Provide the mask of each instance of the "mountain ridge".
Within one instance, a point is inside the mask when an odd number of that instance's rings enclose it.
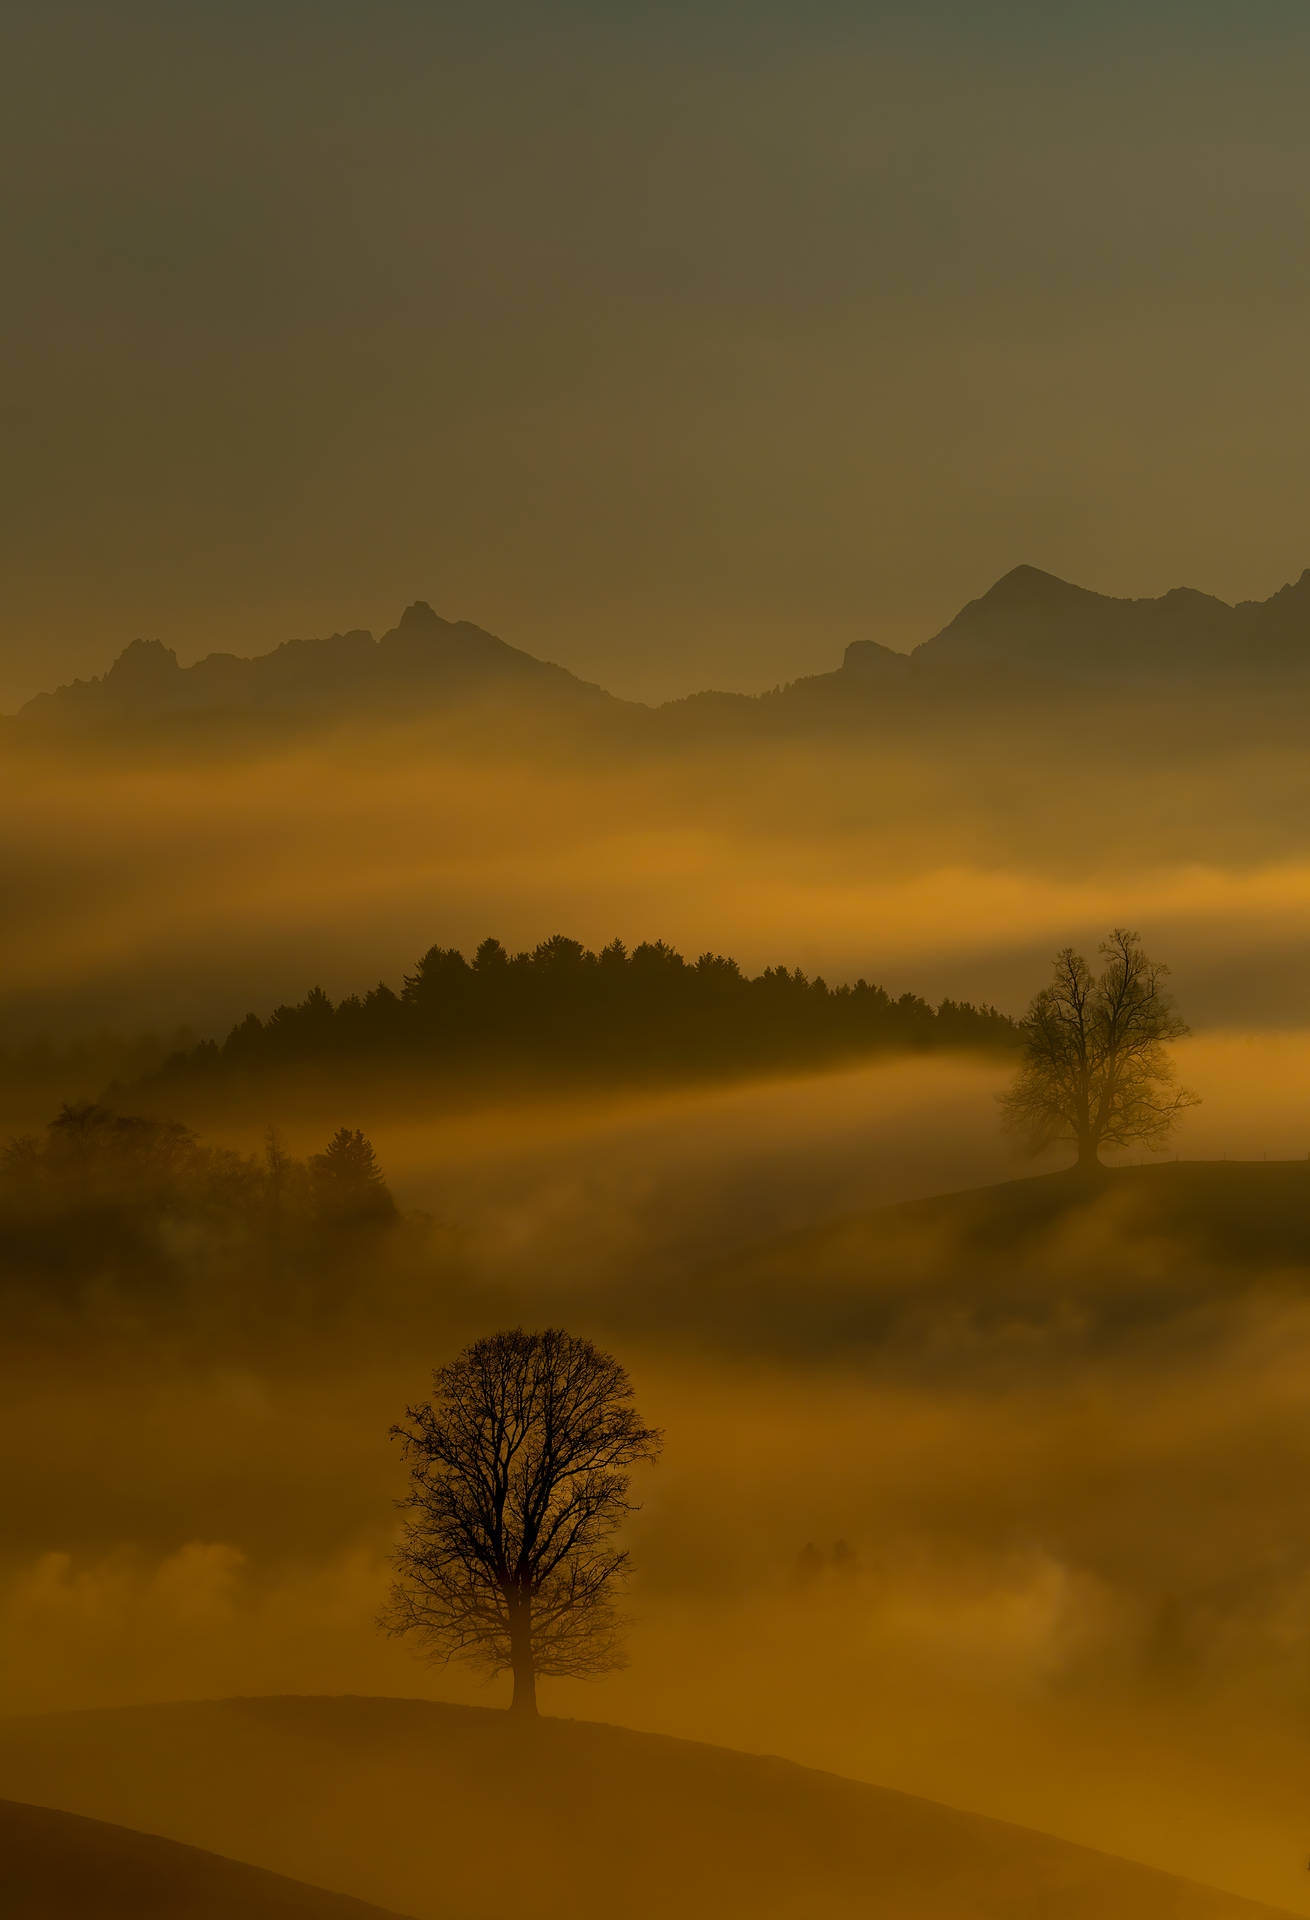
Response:
[[[540,660],[468,621],[447,621],[422,600],[407,605],[396,625],[375,639],[369,630],[355,629],[315,639],[292,639],[259,656],[214,652],[183,668],[175,652],[158,639],[134,639],[101,677],[73,682],[37,696],[20,709],[20,717],[82,719],[177,714],[221,708],[292,712],[329,708],[354,701],[377,705],[406,704],[422,694],[447,698],[489,688],[524,690],[603,704],[615,698],[554,663]]]
[[[752,695],[706,689],[654,707],[624,699],[465,620],[447,620],[419,599],[379,639],[363,628],[288,642],[257,656],[214,651],[185,668],[162,640],[138,638],[123,650],[104,674],[38,694],[19,710],[20,721],[93,726],[198,714],[295,718],[349,712],[405,711],[469,701],[531,703],[591,714],[734,716],[928,695],[940,701],[983,693],[1057,696],[1089,684],[1146,683],[1158,686],[1239,679],[1266,682],[1310,672],[1310,568],[1262,601],[1227,602],[1192,587],[1176,587],[1157,597],[1129,598],[1101,594],[1024,563],[1011,569],[930,637],[907,652],[866,637],[847,644],[840,666]]]
[[[1011,570],[910,655],[918,665],[1005,660],[1009,665],[1050,671],[1057,638],[1061,670],[1079,680],[1205,673],[1303,671],[1310,663],[1310,568],[1265,600],[1230,603],[1191,587],[1178,586],[1157,597],[1127,598],[1100,594],[1024,564]]]

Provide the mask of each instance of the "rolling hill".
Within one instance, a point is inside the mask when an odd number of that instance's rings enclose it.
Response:
[[[536,1920],[750,1916],[764,1920],[1110,1920],[1254,1920],[1275,1910],[1035,1832],[785,1762],[599,1724],[549,1720],[521,1728],[502,1713],[398,1699],[277,1697],[27,1717],[0,1724],[0,1790],[89,1815],[149,1828],[434,1920],[465,1914],[496,1920],[530,1911]]]
[[[1150,1329],[1234,1303],[1248,1290],[1305,1292],[1310,1285],[1310,1160],[1174,1162],[1108,1168],[1091,1178],[1066,1170],[884,1207],[750,1246],[687,1283],[686,1308],[773,1341],[785,1338],[789,1352],[866,1349],[949,1324],[980,1336],[1016,1334],[1042,1339],[1050,1358],[1137,1339]]]
[[[1051,1233],[1112,1211],[1125,1235],[1184,1241],[1191,1251],[1219,1257],[1238,1256],[1261,1266],[1310,1257],[1310,1159],[1286,1161],[1163,1161],[1104,1168],[1090,1176],[1068,1169],[891,1205],[817,1228],[784,1244],[819,1256],[865,1241],[870,1245],[928,1233],[949,1237],[971,1254],[1020,1251]]]
[[[6,1920],[388,1920],[381,1909],[167,1839],[40,1806],[0,1801],[0,1883]]]

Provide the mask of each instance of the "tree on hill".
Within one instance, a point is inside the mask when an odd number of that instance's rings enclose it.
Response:
[[[394,1558],[396,1578],[380,1624],[392,1634],[412,1633],[430,1658],[459,1659],[493,1674],[509,1671],[513,1677],[512,1711],[535,1716],[537,1675],[583,1678],[622,1666],[615,1601],[629,1558],[613,1537],[633,1505],[627,1497],[631,1467],[657,1458],[662,1437],[639,1421],[627,1371],[590,1342],[558,1329],[529,1333],[517,1328],[478,1340],[433,1376],[434,1399],[406,1408],[407,1425],[393,1427],[410,1467],[411,1491],[400,1504],[409,1516]]]
[[[1194,1094],[1177,1086],[1165,1045],[1189,1032],[1164,985],[1168,967],[1145,956],[1139,934],[1117,928],[1098,950],[1105,964],[1095,975],[1085,958],[1067,947],[1055,958],[1053,981],[1036,995],[1020,1025],[1024,1055],[1014,1084],[1002,1098],[1005,1125],[1034,1153],[1062,1140],[1075,1144],[1079,1168],[1097,1168],[1101,1150],[1137,1146],[1162,1151],[1181,1112],[1198,1102]]]

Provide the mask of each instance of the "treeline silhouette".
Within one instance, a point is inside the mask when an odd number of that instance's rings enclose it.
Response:
[[[402,1223],[370,1143],[361,1132],[341,1126],[320,1152],[300,1160],[285,1151],[271,1130],[257,1155],[206,1144],[179,1122],[117,1112],[88,1101],[64,1106],[42,1134],[18,1136],[0,1150],[0,1288],[11,1327],[15,1316],[51,1327],[89,1307],[202,1326],[207,1316],[313,1314],[341,1304],[343,1292],[370,1266],[366,1254]]]
[[[839,987],[780,965],[749,977],[733,959],[708,952],[691,962],[661,940],[630,950],[618,939],[597,952],[558,934],[531,950],[511,954],[496,938],[483,941],[469,961],[458,948],[432,946],[396,991],[384,983],[335,1003],[320,986],[263,1019],[252,1012],[220,1042],[207,1041],[176,1055],[152,1078],[168,1082],[362,1063],[427,1080],[460,1076],[605,1078],[713,1075],[811,1067],[880,1050],[1008,1048],[1018,1043],[1015,1024],[993,1007],[946,999],[936,1006],[909,992],[897,998],[863,979]]]
[[[78,1104],[96,1099],[109,1084],[130,1085],[156,1074],[166,1061],[193,1050],[200,1036],[188,1026],[179,1026],[165,1032],[148,1032],[129,1037],[103,1029],[76,1037],[56,1038],[46,1034],[23,1040],[0,1041],[0,1124],[26,1124],[33,1115],[51,1112],[62,1103]]]

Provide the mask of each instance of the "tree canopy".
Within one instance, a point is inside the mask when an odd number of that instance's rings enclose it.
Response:
[[[1032,1153],[1064,1140],[1074,1144],[1080,1167],[1096,1168],[1102,1150],[1140,1146],[1156,1152],[1164,1148],[1181,1113],[1196,1102],[1196,1095],[1177,1086],[1165,1045],[1188,1033],[1165,986],[1168,967],[1146,956],[1138,933],[1116,928],[1097,950],[1104,964],[1096,974],[1082,955],[1067,947],[1055,958],[1052,981],[1035,996],[1020,1024],[1024,1056],[1013,1085],[1002,1098],[1005,1123]]]
[[[335,1133],[324,1151],[311,1157],[309,1164],[310,1190],[319,1216],[339,1221],[385,1218],[396,1210],[372,1145],[360,1130],[342,1127]]]
[[[622,1365],[587,1340],[555,1328],[532,1333],[516,1328],[478,1340],[433,1375],[433,1400],[407,1407],[406,1424],[393,1427],[410,1467],[411,1491],[401,1504],[408,1516],[394,1559],[396,1578],[382,1623],[389,1632],[412,1635],[434,1659],[459,1658],[490,1673],[512,1672],[514,1711],[535,1714],[537,1674],[583,1678],[623,1664],[614,1599],[629,1559],[613,1537],[633,1506],[627,1497],[631,1467],[659,1455],[660,1434],[642,1423],[632,1405],[633,1389]]]
[[[356,1286],[361,1244],[380,1240],[401,1222],[370,1143],[360,1131],[341,1127],[322,1153],[301,1161],[285,1151],[271,1129],[258,1155],[207,1144],[182,1124],[85,1102],[65,1104],[40,1135],[21,1135],[0,1146],[0,1298],[10,1309],[25,1299],[45,1316],[73,1311],[91,1299],[188,1317],[203,1298],[239,1317],[248,1309],[265,1317],[310,1302],[323,1311],[340,1304],[343,1288]]]
[[[483,940],[470,960],[457,948],[433,946],[420,957],[397,991],[384,982],[336,1002],[320,987],[263,1018],[251,1011],[220,1043],[207,1041],[175,1055],[153,1079],[164,1089],[206,1090],[289,1073],[352,1089],[373,1077],[414,1081],[649,1078],[812,1068],[882,1050],[1011,1047],[1017,1038],[1014,1023],[994,1008],[946,999],[935,1006],[910,992],[896,997],[864,979],[839,986],[780,964],[751,977],[731,957],[707,952],[690,961],[664,941],[644,942],[630,951],[617,939],[596,952],[558,933],[529,951],[511,953],[496,939]]]

